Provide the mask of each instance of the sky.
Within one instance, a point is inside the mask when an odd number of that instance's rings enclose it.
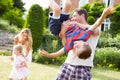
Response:
[[[39,4],[41,7],[46,8],[48,7],[48,0],[22,0],[24,4],[25,2],[25,5],[24,6],[27,11],[29,10],[33,3],[34,4]]]
[[[49,6],[48,1],[49,0],[22,0],[24,4],[25,2],[25,5],[24,6],[27,11],[29,10],[33,3],[34,4],[39,4],[42,8],[43,6],[43,9],[48,7]],[[88,0],[80,0],[81,5],[80,3],[79,6],[81,6],[88,2]]]

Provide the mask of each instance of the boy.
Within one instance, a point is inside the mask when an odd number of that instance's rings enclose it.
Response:
[[[49,24],[49,28],[52,34],[57,35],[58,36],[60,32],[61,28],[61,26],[62,22],[68,20],[69,18],[69,14],[71,7],[72,3],[71,5],[71,0],[63,0],[64,2],[63,1],[63,6],[62,11],[59,5],[53,0],[48,0],[50,1],[49,4],[50,2],[50,7],[53,11],[53,13],[50,13]]]
[[[63,7],[62,12],[61,9],[57,3],[53,0],[50,0],[50,8],[53,9],[53,14],[50,14],[53,16],[50,16],[49,23],[49,28],[52,34],[57,35],[59,35],[63,21],[65,21],[69,19],[69,13],[71,9],[71,5],[72,5],[70,0],[64,0],[63,5]],[[90,51],[89,53],[91,53],[91,51],[91,47],[90,49],[89,45],[86,46],[88,46],[87,50],[88,49],[87,51]],[[73,24],[76,22],[70,22],[70,25],[72,23]],[[61,14],[59,13],[61,12]]]

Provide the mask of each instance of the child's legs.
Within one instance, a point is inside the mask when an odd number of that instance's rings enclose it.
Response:
[[[59,6],[61,4],[61,0],[54,0]],[[49,7],[49,11],[52,12],[53,11],[51,7]]]
[[[68,20],[69,18],[71,7],[72,5],[71,0],[63,0],[63,6],[62,11],[60,17],[61,22]]]
[[[11,78],[9,78],[9,80],[14,80]]]
[[[50,2],[50,8],[52,9],[52,13],[48,14],[50,15],[48,26],[49,24],[49,28],[52,34],[57,35],[59,34],[61,27],[60,14],[60,8],[59,4],[55,2],[57,0],[49,0]]]
[[[49,1],[50,7],[53,11],[53,17],[59,17],[60,15],[60,6],[53,0],[49,0],[50,2]]]
[[[72,4],[72,9],[70,10],[76,10],[74,9],[79,8],[79,1],[81,0],[71,0]]]
[[[27,80],[27,77],[23,78],[25,79],[20,79],[23,80]]]
[[[62,12],[65,13],[69,13],[71,9],[72,5],[71,0],[63,0],[63,7]]]

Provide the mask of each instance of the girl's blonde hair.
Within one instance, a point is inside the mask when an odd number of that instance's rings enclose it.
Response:
[[[13,51],[15,49],[21,52],[19,53],[22,55],[23,55],[22,52],[22,46],[18,44],[19,45],[15,45],[13,48]]]
[[[22,30],[18,35],[20,41],[21,41],[23,37],[23,33],[27,33],[28,35],[28,39],[26,43],[25,42],[25,47],[26,45],[28,50],[29,49],[32,47],[33,40],[32,42],[32,36],[31,32],[29,28],[26,28],[22,29]]]

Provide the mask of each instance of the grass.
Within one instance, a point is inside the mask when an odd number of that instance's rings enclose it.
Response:
[[[103,68],[105,69],[101,68],[93,68],[92,71],[92,77],[93,75],[92,80],[120,80],[120,71],[116,71],[108,69]]]
[[[59,66],[51,65],[46,65],[42,64],[32,63],[30,67],[29,65],[30,75],[28,78],[28,80],[55,80],[56,77],[59,70]],[[92,80],[120,80],[120,72],[118,71],[114,71],[109,69],[97,68],[93,68],[92,71]],[[4,56],[0,56],[0,80],[8,80],[8,77],[10,72],[12,68],[11,62],[10,61],[8,57]]]

